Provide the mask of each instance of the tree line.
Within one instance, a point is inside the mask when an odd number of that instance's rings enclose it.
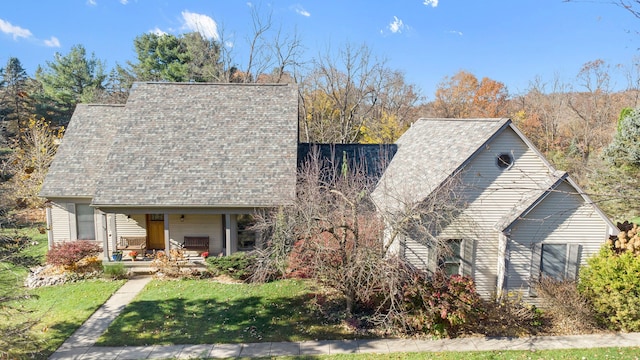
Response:
[[[572,81],[563,82],[557,77],[548,82],[536,77],[522,94],[510,94],[505,83],[462,70],[441,80],[432,99],[428,102],[418,85],[412,83],[401,70],[390,68],[385,59],[377,58],[366,44],[347,44],[311,59],[303,59],[303,42],[298,34],[285,35],[267,18],[252,12],[253,32],[248,38],[249,52],[245,59],[238,58],[224,44],[224,38],[209,39],[196,32],[177,35],[146,33],[134,38],[135,59],[108,70],[104,62],[79,43],[66,54],[57,53],[52,60],[38,67],[33,78],[28,76],[19,59],[11,57],[0,71],[0,144],[6,149],[2,176],[6,181],[24,169],[30,170],[35,164],[19,165],[15,158],[9,161],[6,154],[25,146],[24,135],[44,122],[48,131],[59,131],[66,127],[77,103],[125,103],[133,81],[272,83],[286,82],[299,84],[299,101],[300,141],[323,143],[393,143],[418,117],[510,117],[556,167],[569,171],[590,193],[603,195],[599,200],[611,217],[622,218],[638,215],[637,201],[619,201],[622,195],[629,200],[637,197],[637,162],[626,166],[623,174],[617,161],[603,151],[612,144],[617,133],[631,131],[618,126],[621,110],[638,106],[640,78],[636,69],[628,69],[626,91],[614,91],[611,82],[612,73],[620,69],[601,60],[585,63]]]

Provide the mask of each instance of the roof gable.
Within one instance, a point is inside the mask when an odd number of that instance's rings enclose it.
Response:
[[[464,167],[485,144],[511,124],[510,119],[502,118],[500,119],[421,119],[414,123],[397,141],[398,149],[394,157],[381,179],[373,195],[380,206],[396,208],[409,197],[413,200],[426,198],[430,194],[448,178]]]
[[[101,173],[104,161],[118,129],[120,120],[120,116],[124,109],[124,105],[112,105],[78,104],[75,110],[52,164],[49,169],[40,193],[41,196],[49,198],[64,197],[92,197],[95,191],[96,183]]]
[[[98,181],[93,204],[99,206],[236,207],[268,206],[290,201],[295,193],[296,154],[297,150],[297,91],[295,85],[277,84],[265,85],[245,84],[156,83],[135,83],[122,116],[122,122],[103,167],[103,174]]]

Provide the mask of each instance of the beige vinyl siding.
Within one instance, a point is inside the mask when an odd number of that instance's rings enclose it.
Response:
[[[448,238],[462,238],[475,239],[473,258],[475,262],[473,272],[478,292],[486,297],[496,292],[497,281],[499,232],[493,226],[524,198],[539,190],[549,176],[551,170],[536,152],[527,146],[511,128],[507,128],[483,148],[463,170],[461,190],[467,205],[458,220],[447,228],[441,236]],[[513,157],[513,165],[508,169],[500,169],[497,165],[497,157],[505,152]]]
[[[134,236],[139,237],[146,236],[146,214],[132,214],[128,216],[124,214],[116,214],[116,230],[118,238],[125,236]]]
[[[146,215],[142,214],[133,214],[129,215],[118,213],[116,214],[107,214],[107,222],[109,245],[110,251],[114,251],[118,242],[120,237],[132,236],[139,237],[146,237]],[[115,215],[115,234],[109,224],[113,222],[113,218]]]
[[[172,245],[182,244],[185,236],[209,236],[209,251],[211,255],[222,253],[223,245],[222,215],[202,214],[185,214],[182,222],[179,214],[171,214],[169,218],[170,240]]]
[[[608,225],[599,215],[593,207],[585,203],[582,197],[575,193],[575,189],[567,182],[563,182],[527,215],[516,223],[512,230],[508,247],[509,258],[508,263],[506,285],[508,291],[526,290],[522,293],[527,296],[532,265],[533,245],[541,242],[565,244],[573,243],[581,245],[580,261],[583,265],[588,257],[598,252],[608,236]]]
[[[67,208],[67,203],[53,202],[51,204],[51,217],[52,223],[47,225],[49,228],[53,235],[53,240],[54,244],[57,243],[71,240],[70,227],[70,216],[69,212]]]
[[[417,241],[408,238],[403,240],[403,251],[404,257],[408,262],[414,266],[419,269],[433,271],[435,264],[431,263],[430,258],[430,252],[429,248],[425,245]]]

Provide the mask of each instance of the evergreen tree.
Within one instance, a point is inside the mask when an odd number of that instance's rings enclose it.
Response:
[[[134,41],[134,47],[137,54],[138,63],[129,63],[131,72],[138,81],[160,81],[183,82],[191,81],[200,82],[220,81],[221,64],[219,59],[220,53],[220,47],[215,41],[206,39],[200,33],[194,32],[178,36],[167,34],[160,35],[149,33],[138,36]]]
[[[605,161],[614,166],[634,169],[636,170],[640,169],[640,110],[623,109],[618,124],[617,131],[611,144],[605,148],[603,153]]]
[[[83,45],[74,45],[67,56],[56,53],[54,61],[46,63],[46,68],[39,67],[36,72],[36,78],[41,84],[42,90],[38,95],[39,104],[38,114],[60,125],[66,125],[70,119],[77,103],[84,103],[93,102],[101,96],[104,90],[104,84],[106,77],[104,70],[104,63],[96,58],[93,52],[89,58]]]
[[[0,69],[0,118],[3,122],[3,131],[5,136],[11,136],[19,131],[17,130],[22,127],[28,119],[30,114],[33,112],[33,108],[30,95],[30,79],[18,58],[11,57],[4,68]]]

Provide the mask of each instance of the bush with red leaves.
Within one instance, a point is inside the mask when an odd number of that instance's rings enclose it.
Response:
[[[98,255],[102,250],[100,246],[93,242],[87,241],[71,241],[55,244],[48,252],[46,258],[48,264],[68,267],[72,267],[80,260],[86,257]]]

